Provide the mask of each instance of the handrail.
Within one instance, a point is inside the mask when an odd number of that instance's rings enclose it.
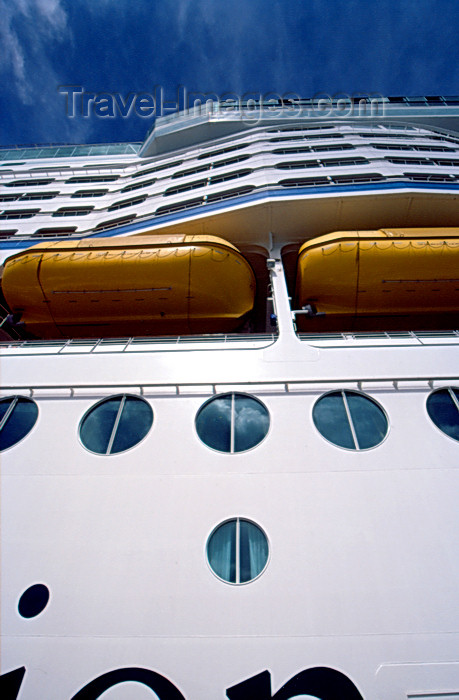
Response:
[[[225,344],[248,342],[273,342],[277,340],[277,333],[236,333],[234,334],[222,334],[178,336],[162,336],[144,337],[88,339],[80,338],[73,339],[0,341],[0,349],[6,349],[10,348],[21,349],[59,348],[58,353],[65,349],[67,350],[75,348],[75,353],[78,353],[78,347],[92,348],[89,352],[93,352],[97,348],[112,347],[116,345],[122,346],[118,352],[125,352],[127,347],[134,348],[139,347],[139,351],[142,351],[142,346],[149,345],[168,345],[204,343]]]
[[[38,149],[46,148],[71,147],[85,147],[92,148],[90,147],[113,145],[117,146],[128,145],[140,145],[143,143],[139,141],[134,142],[131,141],[127,142],[112,142],[108,144],[103,142],[97,143],[75,143],[55,142],[26,144],[22,144],[0,145],[0,153],[7,150],[20,150],[37,148]]]

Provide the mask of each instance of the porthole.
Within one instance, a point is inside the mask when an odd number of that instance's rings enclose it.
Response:
[[[323,437],[337,446],[353,450],[365,450],[379,445],[386,436],[388,428],[388,420],[383,410],[373,399],[357,392],[346,390],[341,390],[328,393],[317,400],[313,410],[313,420],[316,427]]]
[[[0,451],[4,450],[14,445],[24,438],[30,431],[33,427],[38,417],[38,408],[34,401],[23,397],[10,397],[0,400]]]
[[[459,441],[459,388],[453,387],[448,387],[432,392],[427,399],[427,411],[434,424],[444,433],[455,440]]]
[[[126,451],[141,441],[148,433],[153,422],[153,412],[150,405],[143,399],[128,395],[118,395],[103,400],[91,408],[85,415],[80,426],[80,438],[83,445],[92,452],[105,455],[114,454]]]
[[[231,584],[242,584],[255,580],[265,569],[268,561],[269,549],[267,537],[258,525],[248,520],[237,517],[220,524],[211,534],[207,543],[207,560],[212,571],[220,579]]]
[[[236,453],[246,451],[259,444],[267,434],[270,422],[269,414],[263,403],[254,397],[238,393],[229,393],[214,397],[204,404],[198,413],[196,420],[196,429],[199,437],[207,446],[221,452]]]

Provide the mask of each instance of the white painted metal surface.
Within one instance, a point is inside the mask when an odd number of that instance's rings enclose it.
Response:
[[[427,413],[426,400],[435,388],[459,385],[459,339],[457,332],[398,336],[378,334],[298,339],[294,332],[278,249],[273,248],[272,282],[280,335],[258,339],[136,342],[26,343],[0,347],[1,397],[18,395],[32,398],[39,407],[38,421],[23,441],[1,452],[1,682],[16,699],[10,672],[26,667],[17,700],[111,699],[263,700],[313,696],[336,700],[359,697],[369,700],[459,697],[459,538],[457,496],[459,489],[459,444],[436,427]],[[194,423],[198,410],[211,396],[233,391],[257,396],[269,410],[270,426],[264,441],[246,452],[229,454],[209,449],[198,437]],[[388,434],[377,447],[360,451],[339,448],[323,438],[314,424],[311,411],[321,395],[344,388],[368,395],[382,407],[389,421]],[[144,439],[123,454],[95,455],[83,447],[77,430],[86,411],[100,399],[123,393],[141,396],[153,407],[154,423]],[[269,540],[269,562],[261,577],[244,585],[228,585],[212,574],[207,562],[205,542],[218,524],[235,516],[257,522]],[[313,686],[302,672],[325,667],[350,679],[357,695],[340,690],[306,691]],[[20,595],[37,582],[48,586],[51,598],[42,612],[28,619],[18,613]],[[113,671],[110,688],[94,690],[91,681]],[[139,676],[138,669],[147,669],[157,675]],[[297,686],[279,690],[297,676]],[[116,677],[116,669],[130,670]]]

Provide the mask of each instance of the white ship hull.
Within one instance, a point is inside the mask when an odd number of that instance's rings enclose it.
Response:
[[[1,452],[1,685],[8,700],[137,700],[156,697],[160,700],[260,700],[314,697],[323,700],[383,700],[459,698],[459,672],[458,441],[436,426],[426,406],[433,392],[458,385],[459,332],[454,330],[297,335],[292,320],[279,245],[268,228],[257,243],[266,247],[277,323],[276,333],[174,339],[15,341],[2,343],[1,398],[25,396],[38,406],[38,418],[27,436]],[[217,395],[254,396],[267,410],[269,429],[252,449],[222,451],[208,446],[197,433],[196,418],[205,403]],[[104,399],[123,395],[140,399],[152,407],[153,424],[141,440],[125,452],[98,454],[86,448],[80,430],[89,410]],[[338,392],[367,397],[380,408],[388,424],[384,436],[372,448],[345,448],[322,436],[314,410],[320,398]],[[247,583],[221,580],[209,561],[208,540],[217,527],[235,517],[256,524],[268,539],[267,565]],[[42,610],[29,616],[21,614],[21,596],[37,583],[45,586],[50,596]],[[290,229],[282,243],[297,242]],[[11,246],[2,252],[5,259],[15,250]]]

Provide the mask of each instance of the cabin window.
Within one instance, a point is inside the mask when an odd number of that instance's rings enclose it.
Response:
[[[111,182],[119,179],[120,175],[96,175],[94,176],[74,176],[64,182],[68,183],[85,184],[97,182]]]
[[[13,209],[3,211],[0,215],[0,220],[15,219],[20,219],[31,218],[41,211],[38,208],[36,209],[27,209],[11,210]]]
[[[155,183],[156,182],[156,178],[152,178],[152,179],[147,180],[128,185],[123,188],[122,188],[121,192],[127,192],[143,188]]]
[[[134,178],[140,177],[149,174],[172,168],[177,167],[182,164],[183,161],[179,160],[179,161],[170,162],[166,162],[160,165],[138,171],[130,177]]]
[[[430,182],[444,182],[448,183],[457,181],[457,176],[449,174],[422,173],[414,173],[404,172],[403,175],[413,181]]]
[[[226,181],[243,177],[252,173],[254,171],[251,169],[242,169],[244,170],[235,171],[212,177],[209,184],[218,184]]]
[[[427,158],[412,158],[408,157],[404,158],[400,157],[385,157],[385,160],[393,164],[402,165],[420,165],[422,166],[427,165],[431,165],[434,161]]]
[[[237,156],[196,167],[186,170],[179,171],[173,174],[172,177],[174,179],[207,171],[212,169],[221,167],[240,162],[248,159],[251,157],[248,153],[243,155]]]
[[[285,126],[280,128],[272,129],[268,130],[267,133],[277,133],[295,131],[305,131],[331,129],[335,127],[331,125],[317,126],[319,125],[309,126],[310,127],[301,125],[299,126]]]
[[[77,226],[72,226],[74,227],[69,227],[41,228],[37,230],[30,235],[39,237],[40,236],[54,236],[69,235],[77,230]]]
[[[235,145],[226,147],[213,151],[212,151],[198,155],[197,158],[199,160],[217,156],[220,155],[247,147],[250,144],[246,143]]]
[[[339,184],[348,184],[366,182],[370,182],[383,180],[386,178],[382,175],[377,173],[366,173],[368,174],[342,175],[333,175],[331,179],[334,183]]]
[[[308,160],[304,161],[288,161],[281,163],[277,163],[274,168],[285,170],[297,169],[310,168],[320,167],[320,161],[316,160]]]
[[[75,192],[71,195],[71,198],[78,198],[99,197],[104,195],[109,191],[106,189],[96,189],[92,190],[79,190]]]
[[[348,144],[336,144],[332,145],[325,145],[311,146],[311,152],[330,151],[337,151],[350,150],[355,149],[355,146]]]
[[[358,392],[341,390],[328,393],[317,400],[313,410],[313,420],[316,427],[325,439],[337,446],[353,450],[363,450],[375,447],[381,443],[387,434],[388,426],[388,421],[382,408],[372,399]]]
[[[331,178],[328,176],[321,176],[317,177],[286,179],[278,181],[280,185],[286,187],[299,187],[308,186],[327,185],[331,185]]]
[[[192,175],[207,171],[212,168],[212,163],[200,166],[199,166],[185,170],[179,171],[172,175],[172,179],[175,179],[190,175]]]
[[[218,192],[213,194],[207,195],[206,200],[208,204],[222,200],[243,195],[248,194],[254,190],[256,186],[246,186],[237,189],[227,190],[222,192]]]
[[[9,202],[18,200],[21,196],[21,194],[9,194],[5,195],[1,195],[0,198],[0,202]]]
[[[284,148],[277,148],[272,151],[273,154],[286,155],[304,153],[311,153],[311,147],[307,146],[298,146],[300,147]]]
[[[157,208],[155,212],[155,216],[171,213],[184,210],[198,206],[204,203],[203,196],[196,198],[163,206]]]
[[[178,194],[182,192],[188,191],[206,186],[207,182],[207,178],[202,180],[196,181],[168,188],[163,194],[163,196],[168,196]]]
[[[265,406],[256,398],[238,393],[231,393],[217,396],[205,403],[198,413],[196,420],[196,429],[199,437],[208,447],[221,452],[237,453],[246,451],[258,445],[265,437],[268,431],[270,422],[269,414]]]
[[[340,133],[333,133],[331,134],[317,134],[311,135],[311,134],[300,136],[291,136],[275,137],[268,140],[271,142],[277,142],[293,140],[306,139],[310,140],[327,139],[341,139],[345,137]]]
[[[107,211],[112,211],[131,206],[143,203],[147,198],[146,194],[143,196],[139,196],[131,199],[123,200],[117,202],[113,204],[108,207]]]
[[[38,408],[34,401],[24,397],[16,397],[4,398],[0,400],[0,452],[14,445],[24,438],[32,429],[38,417]]]
[[[92,212],[94,208],[92,205],[87,207],[63,207],[59,209],[52,213],[52,217],[75,216],[79,216],[86,215]]]
[[[42,186],[54,182],[54,178],[40,179],[29,178],[24,180],[18,180],[7,183],[5,183],[5,187],[15,187],[36,186]]]
[[[133,214],[103,222],[97,225],[94,230],[97,231],[108,229],[120,226],[125,225],[131,222],[136,218],[136,214]]]
[[[21,201],[44,200],[54,199],[59,193],[57,190],[52,192],[32,192],[25,194],[23,194],[20,198]]]
[[[459,388],[453,387],[447,387],[434,392],[427,398],[427,411],[434,424],[445,434],[454,439],[459,441]]]
[[[134,396],[124,395],[118,395],[103,400],[91,408],[85,415],[80,426],[80,438],[82,443],[88,450],[97,454],[109,455],[126,451],[140,442],[148,433],[153,422],[153,412],[150,405],[143,399]]]
[[[4,239],[10,237],[15,234],[18,230],[19,229],[7,229],[9,230],[4,230],[0,231],[0,239]]]
[[[210,568],[219,579],[232,584],[242,584],[255,580],[265,569],[268,561],[269,549],[267,537],[258,525],[248,520],[240,518],[234,518],[219,525],[211,534],[207,543],[207,557]]]
[[[318,162],[325,167],[336,167],[356,165],[369,164],[370,162],[366,158],[360,157],[354,158],[332,159],[325,159]]]

